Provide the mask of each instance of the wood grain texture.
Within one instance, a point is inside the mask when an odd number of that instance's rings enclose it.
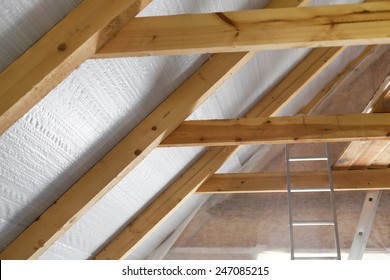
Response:
[[[390,162],[390,158],[386,158],[387,153],[383,153],[389,145],[389,141],[362,141],[358,142],[351,142],[344,151],[335,163],[333,167],[336,169],[357,169],[366,168],[373,164],[377,166],[387,166]],[[390,76],[388,76],[377,90],[372,100],[365,109],[366,113],[370,111],[374,113],[383,113],[387,110],[380,110],[383,108],[387,108],[386,104],[388,97],[388,89],[390,81]],[[376,161],[377,157],[381,160]],[[383,163],[387,160],[387,164]],[[380,163],[381,164],[375,164],[373,163]]]
[[[374,160],[370,166],[370,168],[388,168],[390,165],[390,145],[388,145]]]
[[[299,143],[332,142],[338,142],[358,140],[385,140],[390,139],[390,114],[352,114],[346,115],[306,116],[277,117],[271,118],[252,118],[228,120],[187,121],[182,124],[163,141],[159,146],[215,146],[245,144],[276,144]]]
[[[143,211],[139,214],[135,220],[130,223],[105,246],[101,252],[97,254],[96,259],[124,259],[138,244],[167,217],[174,211],[179,204],[187,198],[210,176],[223,165],[223,163],[239,149],[239,145],[232,147],[211,147],[193,164],[185,171],[181,174],[179,178],[167,187],[166,190]],[[296,77],[300,77],[300,73],[313,73],[310,75],[318,75],[319,72],[316,63],[309,63],[306,61],[296,67],[290,74]],[[281,82],[287,84],[293,88],[300,88],[300,86],[294,84],[288,74]],[[262,113],[257,110],[247,114],[250,116],[255,117]],[[273,0],[275,5],[282,4],[279,0]],[[288,5],[296,5],[295,1],[288,1]],[[151,222],[147,224],[144,223],[153,215]],[[152,210],[160,208],[164,210],[160,212],[156,212]],[[296,80],[295,83],[301,84],[303,80]],[[274,104],[273,106],[276,110],[278,105]],[[293,90],[289,94],[296,94]],[[227,54],[219,54],[222,56],[227,56]],[[325,59],[323,63],[329,62]],[[288,86],[281,86],[282,89]],[[269,94],[273,94],[272,89]],[[308,61],[312,61],[311,57]],[[190,180],[185,178],[191,178]]]
[[[358,4],[293,8],[244,11],[222,13],[177,15],[173,16],[137,18],[122,29],[115,38],[97,53],[97,57],[139,56],[158,55],[175,55],[197,53],[205,53],[266,50],[305,47],[309,48],[356,45],[385,44],[390,42],[390,1]]]
[[[267,9],[281,8],[282,7],[284,8],[301,6],[307,6],[312,1],[310,0],[272,0],[264,7]]]
[[[333,89],[354,69],[366,58],[374,52],[377,45],[369,46],[345,67],[338,75],[319,92],[306,106],[299,111],[299,114],[309,115],[316,105],[326,98],[327,94]]]
[[[203,183],[201,187],[197,189],[196,193],[236,193],[275,192],[287,192],[286,177],[286,172],[264,172],[262,173],[243,173],[221,174],[215,174]],[[385,190],[390,189],[390,169],[373,169],[369,170],[333,170],[334,187],[335,191],[371,190]],[[314,187],[324,187],[329,184],[327,171],[304,171],[302,172],[292,172],[292,178],[295,188]]]
[[[171,132],[177,127],[205,100],[227,79],[251,58],[254,53],[236,53],[229,55],[215,55],[199,69],[148,116],[132,131],[126,136],[95,165],[85,174],[62,196],[19,236],[0,253],[0,259],[18,259],[37,258],[71,226],[139,163]]]
[[[125,25],[152,0],[105,0],[99,1],[87,0],[82,3],[56,25],[4,71],[0,73],[0,136],[4,132],[53,89],[58,84],[83,62],[90,57]]]

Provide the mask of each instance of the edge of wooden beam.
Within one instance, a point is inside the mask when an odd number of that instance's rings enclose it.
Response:
[[[256,10],[220,13],[180,15],[160,17],[148,17],[138,18],[125,27],[116,37],[97,53],[96,57],[144,56],[155,55],[177,55],[199,53],[211,53],[253,51],[292,48],[303,48],[330,47],[354,45],[365,45],[390,43],[390,36],[388,32],[390,25],[390,2],[373,2],[369,3],[335,5],[295,8]]]
[[[160,146],[165,147],[188,146],[221,146],[251,144],[276,144],[299,143],[336,142],[345,142],[359,140],[390,140],[390,113],[382,113],[380,114],[357,114],[335,115],[315,115],[282,117],[262,118],[249,118],[226,120],[219,120],[187,121],[182,124],[163,141]]]
[[[196,193],[218,194],[223,193],[258,193],[287,192],[286,172],[261,172],[257,173],[244,173],[214,174],[197,189]],[[386,190],[390,190],[390,169],[367,169],[363,170],[332,170],[335,191],[349,191]],[[327,171],[302,171],[302,172],[292,172],[292,180],[294,184],[300,187],[324,187],[329,183]]]

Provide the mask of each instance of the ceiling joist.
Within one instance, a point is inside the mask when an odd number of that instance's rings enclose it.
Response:
[[[371,139],[380,140],[386,140],[390,139],[390,114],[386,113],[382,114],[354,114],[344,115],[302,116],[279,117],[267,118],[249,118],[229,120],[220,120],[186,121],[181,125],[162,142],[160,146],[165,146],[169,147],[178,146],[216,146],[244,144],[275,144],[329,142],[337,142],[357,140],[367,140]]]
[[[206,181],[202,185],[196,192],[199,193],[250,193],[265,192],[269,193],[276,192],[287,192],[286,176],[285,172],[265,172],[261,173],[243,173],[221,174],[216,174],[212,176]],[[333,170],[332,172],[335,191],[374,190],[386,190],[390,189],[390,169],[368,169],[364,170]],[[327,171],[303,171],[301,172],[293,172],[291,178],[295,185],[301,188],[317,186],[326,186],[329,182]]]
[[[98,51],[95,57],[145,56],[154,55],[175,55],[197,53],[234,52],[292,48],[303,47],[307,48],[356,45],[385,44],[390,42],[390,1],[358,4],[311,7],[243,11],[222,13],[177,15],[171,16],[137,18],[122,29],[111,41]]]

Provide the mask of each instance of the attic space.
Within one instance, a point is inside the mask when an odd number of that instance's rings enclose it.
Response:
[[[390,259],[390,1],[320,0],[283,1],[279,0],[67,0],[0,1],[0,259],[78,260],[95,259],[161,260],[216,259],[272,260],[307,259]]]

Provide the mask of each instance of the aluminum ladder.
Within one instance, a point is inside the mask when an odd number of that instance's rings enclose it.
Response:
[[[329,143],[325,143],[326,156],[290,156],[290,146],[288,143],[285,148],[286,160],[286,164],[288,199],[288,210],[289,224],[290,238],[291,260],[339,260],[341,259],[339,238],[335,203],[334,202],[334,190],[332,173],[331,169],[330,152]],[[327,226],[332,226],[333,228],[336,252],[336,256],[316,256],[316,255],[305,257],[301,257],[295,256],[294,231],[294,227],[304,227]],[[332,211],[331,220],[296,220],[293,218],[292,193],[304,193],[325,192],[329,192],[330,196],[330,206]],[[318,187],[314,186],[310,187],[304,187],[293,186],[291,180],[291,162],[303,162],[306,161],[327,161],[327,169],[329,186],[325,186]]]

